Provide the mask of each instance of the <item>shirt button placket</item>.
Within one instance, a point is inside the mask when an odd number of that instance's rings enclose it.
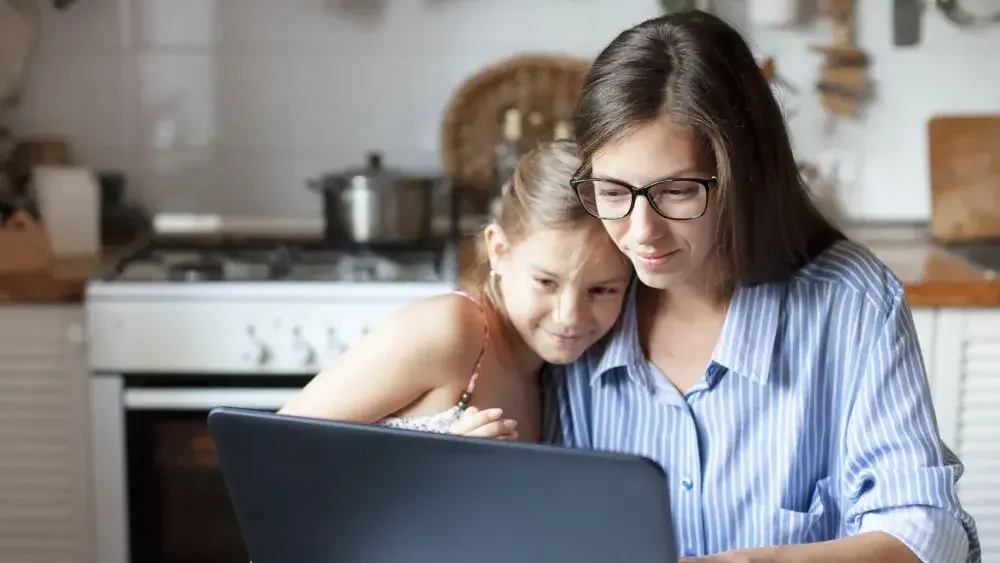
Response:
[[[702,516],[700,450],[696,420],[689,409],[684,409],[683,424],[683,432],[680,443],[676,444],[681,448],[678,467],[679,473],[674,476],[674,482],[679,484],[675,489],[676,501],[681,508],[679,512],[684,520],[675,524],[675,528],[684,538],[677,538],[684,556],[691,557],[704,554],[704,532]]]

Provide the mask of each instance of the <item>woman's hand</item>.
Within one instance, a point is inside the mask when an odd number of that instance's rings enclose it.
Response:
[[[481,411],[473,407],[468,407],[463,413],[459,420],[454,423],[450,429],[451,433],[472,437],[496,438],[506,440],[516,440],[518,435],[516,431],[516,421],[512,419],[504,419],[502,409],[496,408]]]

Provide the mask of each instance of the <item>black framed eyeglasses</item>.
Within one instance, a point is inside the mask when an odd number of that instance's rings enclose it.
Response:
[[[602,220],[616,220],[625,218],[633,211],[637,197],[644,196],[655,211],[662,217],[673,220],[691,220],[701,218],[707,210],[710,192],[717,186],[718,180],[714,177],[708,179],[679,177],[660,179],[641,187],[637,187],[616,179],[604,178],[573,178],[570,183],[581,203],[588,213]]]

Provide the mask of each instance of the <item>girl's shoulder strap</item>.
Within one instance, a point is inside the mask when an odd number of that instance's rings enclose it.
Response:
[[[478,377],[482,361],[484,357],[490,339],[489,320],[486,310],[482,303],[464,291],[456,291],[455,293],[468,299],[477,305],[483,317],[484,335],[484,339],[483,344],[477,358],[468,386],[459,399],[458,406],[463,409],[467,407],[471,400]]]

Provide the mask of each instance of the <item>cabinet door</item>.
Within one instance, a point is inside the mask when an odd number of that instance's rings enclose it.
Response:
[[[935,354],[935,389],[942,436],[961,458],[966,468],[966,473],[959,482],[958,492],[963,505],[976,520],[984,550],[983,561],[1000,560],[1000,488],[996,484],[996,476],[1000,471],[1000,310],[943,310],[938,318]]]
[[[2,306],[0,310],[0,561],[23,563],[90,563],[89,480],[89,407],[82,308],[49,306],[39,307]]]

